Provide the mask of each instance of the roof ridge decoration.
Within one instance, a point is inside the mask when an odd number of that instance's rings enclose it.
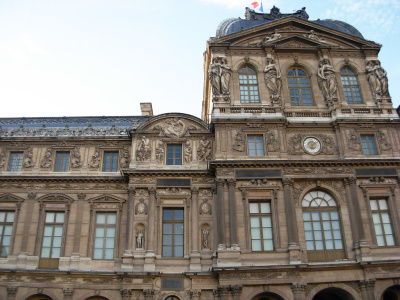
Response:
[[[301,19],[308,20],[309,16],[306,12],[306,8],[304,7],[300,10],[298,10],[294,13],[290,13],[284,14],[280,13],[280,9],[274,5],[271,9],[269,14],[267,13],[257,13],[253,10],[247,7],[246,8],[245,15],[245,19],[248,20],[274,20],[291,17],[296,17]]]

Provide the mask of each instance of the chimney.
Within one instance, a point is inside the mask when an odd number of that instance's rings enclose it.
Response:
[[[152,103],[150,102],[146,102],[148,103],[140,103],[141,113],[142,116],[153,116]]]

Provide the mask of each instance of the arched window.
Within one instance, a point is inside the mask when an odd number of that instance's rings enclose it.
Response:
[[[245,66],[238,71],[239,75],[240,96],[241,102],[242,103],[259,103],[259,94],[258,89],[257,74],[255,70],[247,66]]]
[[[305,236],[307,252],[309,261],[317,261],[336,260],[345,258],[344,246],[342,241],[342,237],[340,221],[337,205],[332,196],[323,191],[317,190],[309,192],[305,195],[302,201]]]
[[[170,296],[165,299],[166,300],[180,300],[178,297],[174,296]]]
[[[351,69],[347,67],[345,67],[340,70],[341,75],[341,79],[347,103],[350,104],[362,104],[362,100],[361,96],[360,89],[356,73]]]
[[[288,80],[291,102],[291,106],[312,106],[313,104],[310,82],[309,78],[306,72],[299,68],[292,68],[288,73]]]

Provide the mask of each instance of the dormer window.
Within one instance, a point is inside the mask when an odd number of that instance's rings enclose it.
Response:
[[[255,70],[247,66],[245,66],[239,70],[239,77],[240,95],[241,103],[259,103],[259,96],[258,87],[257,74]]]

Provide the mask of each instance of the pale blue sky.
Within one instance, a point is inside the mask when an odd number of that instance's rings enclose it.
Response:
[[[154,113],[179,112],[188,113],[200,117],[203,92],[203,54],[208,38],[214,36],[220,22],[228,18],[244,17],[245,7],[254,1],[230,0],[172,0],[168,1],[106,0],[0,0],[0,81],[1,117],[121,115],[140,115],[140,102],[152,102]],[[274,3],[284,14],[305,6],[311,20],[331,18],[345,21],[356,27],[367,39],[383,44],[379,58],[389,77],[389,90],[396,108],[400,103],[400,63],[398,52],[400,48],[400,0],[365,0],[283,1],[263,1],[264,11],[268,12]]]

